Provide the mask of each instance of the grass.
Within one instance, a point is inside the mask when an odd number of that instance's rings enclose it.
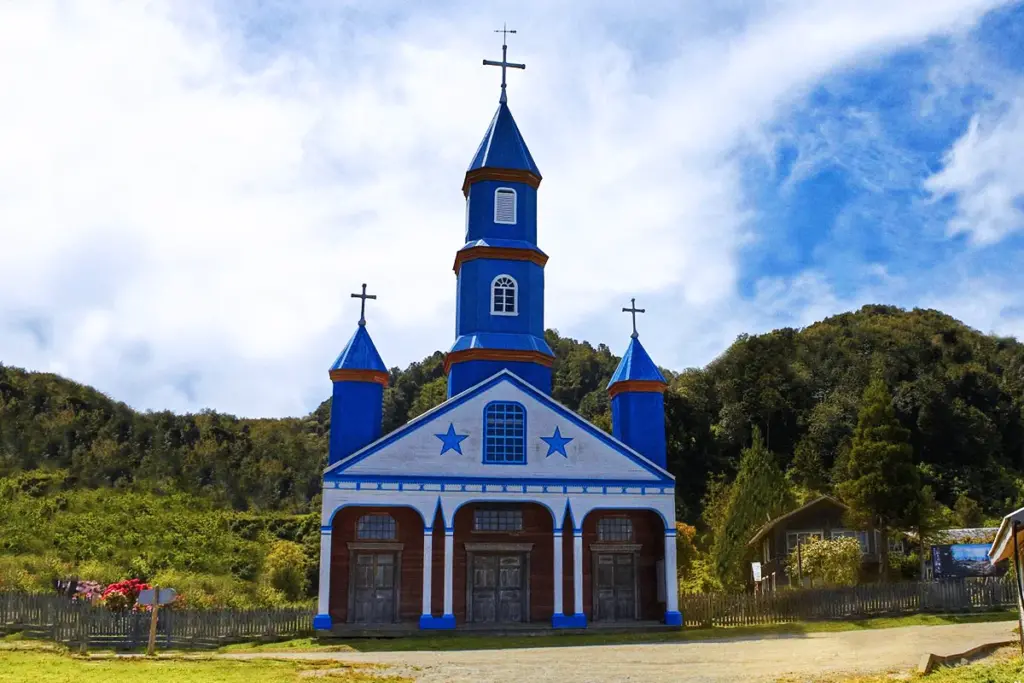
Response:
[[[1016,618],[1014,611],[957,615],[921,615],[848,621],[799,622],[784,624],[736,627],[721,627],[701,629],[690,628],[677,631],[614,633],[591,632],[584,634],[549,634],[530,636],[444,633],[400,638],[352,639],[341,641],[319,641],[308,638],[275,643],[230,645],[222,648],[220,652],[330,652],[347,651],[368,652],[391,651],[442,651],[504,649],[645,643],[687,642],[720,639],[760,638],[803,635],[818,632],[832,632],[890,628],[909,626],[927,626],[1011,620]]]
[[[112,681],[119,683],[250,683],[299,683],[315,672],[316,678],[336,683],[411,683],[409,679],[384,675],[378,667],[346,664],[326,661],[308,661],[302,662],[277,660],[241,661],[192,656],[174,656],[149,659],[143,657],[90,659],[70,655],[66,650],[52,646],[30,645],[30,640],[21,643],[0,645],[0,683],[108,683]]]

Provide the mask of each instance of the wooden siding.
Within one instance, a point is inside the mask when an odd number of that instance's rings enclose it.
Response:
[[[599,520],[606,517],[627,517],[632,521],[634,536],[632,543],[641,545],[637,569],[637,600],[640,606],[639,615],[641,620],[661,620],[664,616],[664,603],[658,603],[657,570],[656,563],[664,558],[664,524],[656,512],[642,510],[612,510],[600,509],[588,514],[583,523],[583,594],[584,611],[589,620],[594,618],[592,571],[594,556],[591,546],[598,543],[597,526]],[[568,567],[572,566],[570,553]]]

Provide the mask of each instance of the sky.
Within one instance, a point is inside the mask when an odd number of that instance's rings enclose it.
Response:
[[[360,303],[348,295],[369,283],[368,328],[387,366],[405,367],[454,341],[454,254],[464,239],[463,175],[498,103],[500,74],[480,61],[500,58],[502,23],[518,31],[509,38],[509,58],[528,67],[509,73],[509,105],[544,177],[539,192],[539,244],[547,254],[545,323],[562,334],[623,352],[632,328],[621,308],[637,298],[641,339],[659,365],[677,370],[707,364],[740,334],[806,324],[870,303],[937,308],[984,332],[1024,336],[1024,28],[1024,4],[989,0],[648,0],[644,2],[554,0],[397,2],[393,0],[5,0],[0,12],[0,363],[68,376],[139,409],[191,411],[209,408],[254,418],[306,414],[330,394],[327,369],[355,329]]]

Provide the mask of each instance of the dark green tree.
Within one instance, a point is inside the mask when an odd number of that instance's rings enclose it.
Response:
[[[880,378],[875,378],[864,392],[850,450],[845,467],[845,478],[837,486],[838,494],[850,506],[849,515],[852,522],[860,526],[873,526],[887,538],[893,530],[913,528],[920,518],[921,494],[920,479],[914,461],[913,449],[909,442],[910,432],[902,426],[896,416],[889,390]],[[883,543],[881,569],[884,577],[887,561],[887,543]]]
[[[736,479],[730,488],[728,501],[719,518],[720,529],[716,532],[711,554],[716,574],[724,587],[735,590],[743,586],[750,571],[749,561],[753,555],[748,543],[758,528],[770,520],[786,512],[793,504],[793,498],[785,477],[774,455],[764,444],[759,429],[754,427],[751,446],[744,449]]]

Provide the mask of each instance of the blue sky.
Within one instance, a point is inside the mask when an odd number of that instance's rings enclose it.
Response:
[[[528,68],[509,75],[510,106],[544,175],[540,199],[540,244],[548,254],[546,325],[622,352],[631,327],[620,310],[633,295],[648,312],[639,323],[644,344],[660,364],[678,369],[708,363],[740,333],[803,325],[870,302],[939,308],[986,332],[1024,335],[1024,172],[1024,5],[996,0],[841,0],[589,2],[350,2],[323,0],[118,3],[113,0],[35,1],[0,6],[0,87],[8,103],[0,112],[0,363],[69,375],[141,409],[195,410],[210,407],[252,417],[306,414],[330,393],[325,370],[353,331],[359,306],[347,295],[365,281],[381,297],[368,308],[369,328],[386,363],[402,367],[452,343],[454,322],[453,256],[463,234],[462,176],[497,103],[499,75],[479,60],[501,56],[494,30],[504,21],[520,32],[510,39],[509,57]]]

